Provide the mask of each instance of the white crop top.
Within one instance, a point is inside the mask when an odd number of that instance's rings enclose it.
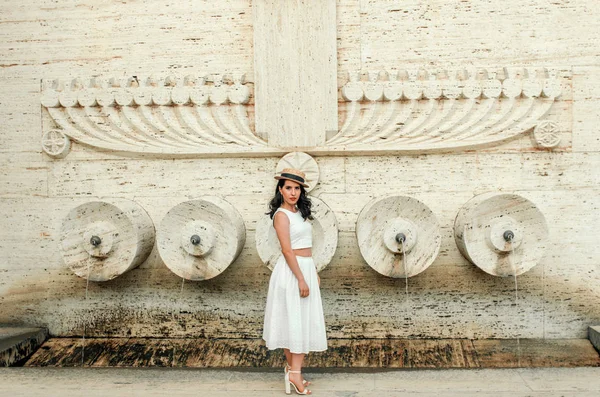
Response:
[[[288,216],[290,223],[290,232],[291,248],[293,249],[312,248],[312,225],[308,220],[304,220],[299,210],[295,213],[282,208],[278,208],[275,214],[280,211],[284,212]]]

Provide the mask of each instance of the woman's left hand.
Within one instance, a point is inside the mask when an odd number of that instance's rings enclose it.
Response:
[[[319,288],[320,286],[320,277],[317,273],[318,282]]]

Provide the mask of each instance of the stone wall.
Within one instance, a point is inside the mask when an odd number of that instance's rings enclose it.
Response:
[[[393,69],[527,66],[556,68],[565,71],[563,96],[551,114],[563,129],[559,146],[552,151],[537,149],[529,133],[491,147],[420,154],[313,154],[321,170],[319,185],[311,192],[335,211],[340,231],[336,255],[320,276],[329,337],[585,338],[588,326],[600,322],[597,304],[600,294],[600,262],[596,250],[600,226],[600,138],[596,130],[600,113],[600,12],[585,1],[426,2],[343,0],[337,2],[338,88],[346,84],[348,71]],[[0,321],[48,327],[52,335],[184,337],[260,337],[269,273],[257,255],[254,230],[275,187],[272,176],[281,155],[188,157],[119,154],[74,143],[66,159],[53,159],[41,151],[43,111],[40,102],[42,79],[106,76],[156,76],[242,72],[253,83],[253,8],[250,1],[234,0],[226,2],[164,1],[43,1],[0,4],[0,131],[4,140],[0,152]],[[205,195],[222,196],[242,214],[246,229],[246,243],[239,258],[220,276],[203,282],[183,282],[163,264],[155,247],[146,262],[112,281],[88,284],[66,268],[59,251],[59,229],[68,212],[78,204],[101,198],[128,198],[143,206],[157,227],[166,213],[178,203]],[[515,302],[514,279],[489,276],[462,257],[454,242],[453,225],[458,210],[475,195],[490,191],[518,193],[534,202],[545,216],[551,233],[547,253],[536,267],[518,278],[518,306]],[[404,280],[380,276],[362,260],[355,235],[357,216],[370,199],[389,194],[409,195],[422,201],[437,215],[443,235],[439,257],[425,272],[408,279],[408,297]],[[346,117],[340,96],[340,125]]]

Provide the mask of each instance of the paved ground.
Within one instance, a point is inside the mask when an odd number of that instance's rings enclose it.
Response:
[[[112,397],[129,396],[228,396],[284,396],[283,385],[283,372],[234,370],[133,368],[1,368],[0,373],[0,396],[12,397],[23,396],[31,397],[108,396]],[[579,368],[511,369],[400,370],[368,372],[307,372],[306,377],[314,382],[312,389],[315,396],[381,397],[386,396],[412,396],[423,397],[444,396],[459,397],[483,396],[506,397],[529,396],[559,397],[600,397],[600,368],[581,367]]]

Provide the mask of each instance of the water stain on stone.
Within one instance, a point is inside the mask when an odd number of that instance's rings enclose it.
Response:
[[[519,367],[557,367],[600,366],[600,356],[589,341],[580,339],[550,340],[523,339],[518,342],[512,340],[413,339],[334,339],[329,341],[328,351],[308,354],[306,358],[306,367],[313,368],[496,368]],[[86,340],[84,366],[95,367],[182,367],[213,368],[256,367],[267,368],[283,366],[284,360],[283,350],[268,350],[261,339],[163,339],[141,338],[96,338]],[[25,365],[30,367],[43,366],[69,367],[82,365],[82,341],[78,338],[55,338],[48,341],[35,353]]]

